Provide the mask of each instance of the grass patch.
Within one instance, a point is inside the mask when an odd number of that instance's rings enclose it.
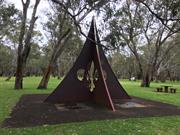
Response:
[[[171,83],[173,82],[161,83],[151,83],[151,87],[147,88],[140,87],[140,83],[139,81],[135,82],[123,80],[122,79],[121,83],[128,93],[129,94],[132,96],[142,97],[142,98],[158,101],[166,103],[173,104],[179,106],[180,106],[180,82],[178,83],[179,82]],[[156,87],[162,87],[162,85],[169,85],[175,87],[173,88],[177,88],[177,92],[175,94],[171,93],[157,92],[156,91]]]
[[[0,128],[0,135],[59,135],[101,135],[99,134],[106,135],[180,135],[180,116],[172,116],[170,117],[163,117],[141,118],[135,118],[123,120],[122,119],[112,120],[93,121],[89,122],[74,123],[54,125],[47,125],[30,128],[20,128],[12,129]],[[30,77],[24,79],[24,90],[13,90],[14,82],[14,78],[7,82],[3,81],[6,79],[1,77],[0,80],[0,123],[8,116],[11,111],[12,107],[17,103],[20,97],[24,94],[31,94],[50,93],[57,85],[61,81],[55,78],[51,78],[48,89],[46,90],[37,90],[36,88],[41,78],[39,77]],[[165,85],[161,83],[152,83],[150,88],[143,88],[139,87],[141,82],[131,82],[126,80],[122,80],[121,83],[126,90],[130,95],[163,102],[172,104],[180,106],[180,83],[174,83],[168,82],[165,84],[173,85],[173,87],[177,88],[178,90],[176,94],[166,93],[160,93],[154,92],[156,87],[163,85]]]

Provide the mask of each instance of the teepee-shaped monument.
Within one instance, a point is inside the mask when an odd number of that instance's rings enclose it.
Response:
[[[129,95],[126,92],[120,84],[113,72],[108,62],[101,46],[94,19],[93,18],[87,39],[81,52],[74,65],[71,69],[67,75],[57,87],[47,98],[45,102],[55,103],[80,102],[94,101],[99,104],[103,105],[115,111],[115,107],[114,106],[113,101],[119,99],[130,99]],[[90,70],[92,66],[93,65],[93,69],[94,68],[92,72],[92,77],[90,77]]]

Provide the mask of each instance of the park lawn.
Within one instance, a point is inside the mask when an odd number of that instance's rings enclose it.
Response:
[[[101,135],[99,134],[106,135],[164,135],[180,135],[180,116],[169,116],[167,117],[160,117],[142,118],[138,118],[110,120],[92,121],[88,122],[74,123],[54,125],[47,125],[30,128],[16,128],[12,129],[4,128],[0,128],[0,135],[10,135],[8,134],[15,135]],[[6,83],[4,80],[5,78],[0,77],[0,123],[7,117],[11,111],[12,107],[17,103],[20,97],[24,94],[32,94],[49,93],[57,86],[60,81],[55,78],[51,78],[48,89],[46,90],[37,90],[36,88],[41,78],[39,77],[29,77],[24,79],[24,90],[13,90],[14,78]],[[163,85],[165,85],[161,83],[152,83],[150,88],[143,88],[139,87],[140,83],[139,81],[135,82],[131,82],[127,80],[122,80],[121,83],[126,90],[130,95],[163,102],[172,104],[180,106],[180,83],[173,83],[169,82],[165,84],[172,85],[178,89],[177,94],[164,93],[160,93],[154,92],[156,87]]]

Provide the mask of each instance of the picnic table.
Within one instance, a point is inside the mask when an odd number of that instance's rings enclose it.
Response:
[[[173,86],[167,85],[162,85],[163,88],[164,86],[164,92],[168,93],[168,88]]]
[[[157,92],[163,92],[163,86],[164,88],[164,92],[166,93],[170,92],[171,93],[176,93],[177,88],[176,90],[176,88],[172,88],[174,87],[170,85],[161,85],[161,87],[158,87],[156,88]],[[173,87],[169,89],[168,90],[169,87]]]

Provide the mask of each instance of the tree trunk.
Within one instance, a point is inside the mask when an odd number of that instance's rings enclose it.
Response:
[[[146,72],[145,75],[143,75],[141,83],[141,87],[150,87],[150,80],[151,82],[150,73],[148,72]]]
[[[22,56],[18,56],[17,65],[16,76],[15,80],[15,84],[14,89],[22,89],[23,87],[23,63],[21,57]]]
[[[34,27],[34,25],[37,19],[36,14],[37,8],[39,4],[40,0],[36,0],[34,5],[29,27],[26,32],[27,13],[30,4],[30,0],[26,0],[26,2],[25,2],[22,0],[23,12],[22,17],[21,28],[19,38],[18,52],[17,61],[16,73],[15,84],[14,89],[22,89],[23,87],[23,70],[25,69],[26,63],[31,47],[31,40]]]
[[[45,72],[43,76],[37,89],[46,89],[48,84],[51,73],[53,69],[53,64],[50,63],[48,66],[48,67]]]

